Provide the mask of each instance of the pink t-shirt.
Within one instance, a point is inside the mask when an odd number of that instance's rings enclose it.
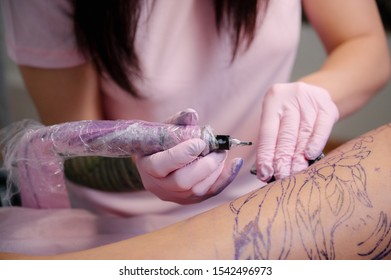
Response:
[[[143,2],[143,7],[136,39],[136,46],[142,66],[144,80],[135,82],[139,91],[146,99],[136,99],[122,90],[111,81],[102,80],[105,114],[111,119],[143,119],[149,121],[162,121],[177,112],[189,107],[197,110],[200,116],[200,124],[210,124],[217,134],[228,134],[243,140],[256,142],[262,101],[267,90],[273,83],[288,82],[295,57],[299,40],[301,16],[301,2],[297,0],[270,1],[266,16],[262,24],[258,29],[253,42],[246,52],[239,53],[235,61],[231,64],[231,43],[228,35],[223,32],[219,35],[216,31],[213,6],[213,1],[182,0],[156,1],[148,0]],[[59,68],[75,66],[85,62],[84,58],[77,52],[69,14],[70,8],[67,0],[3,0],[1,4],[5,26],[6,43],[9,56],[18,64],[47,68]],[[244,162],[241,172],[233,183],[217,196],[197,205],[183,206],[168,202],[161,201],[148,192],[141,192],[124,195],[105,194],[68,184],[68,191],[73,207],[84,207],[101,214],[110,214],[134,218],[138,230],[129,229],[130,235],[150,231],[209,209],[262,186],[249,171],[255,160],[255,146],[232,149],[229,153],[229,158],[242,157]]]

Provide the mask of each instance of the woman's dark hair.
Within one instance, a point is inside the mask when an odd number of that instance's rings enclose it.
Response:
[[[138,22],[141,10],[142,0],[98,0],[94,1],[76,0],[71,0],[73,5],[73,16],[77,45],[80,51],[86,56],[91,58],[99,74],[107,73],[120,87],[134,96],[139,97],[136,89],[129,77],[138,78],[142,76],[140,63],[135,48],[135,40]],[[217,29],[220,33],[225,21],[228,25],[227,30],[231,34],[233,47],[232,59],[234,59],[241,44],[245,44],[246,48],[250,45],[254,37],[257,23],[257,11],[259,10],[265,13],[269,0],[214,0],[214,6]]]

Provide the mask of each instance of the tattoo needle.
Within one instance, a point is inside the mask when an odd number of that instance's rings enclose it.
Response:
[[[221,150],[228,150],[233,147],[240,146],[247,146],[252,145],[252,142],[248,141],[242,141],[238,139],[232,137],[228,135],[216,135],[216,139],[218,144],[218,149]]]

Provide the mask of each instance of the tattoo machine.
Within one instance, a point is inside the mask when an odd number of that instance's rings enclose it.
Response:
[[[19,187],[20,191],[28,196],[21,199],[31,206],[39,205],[45,208],[50,208],[51,204],[49,199],[45,199],[45,202],[36,200],[40,193],[45,197],[55,194],[62,198],[66,192],[64,177],[64,162],[68,159],[94,156],[116,158],[128,158],[134,155],[148,155],[168,149],[188,139],[197,138],[204,140],[207,145],[201,156],[217,150],[228,150],[237,146],[251,145],[251,142],[241,141],[226,135],[215,135],[210,126],[180,125],[147,122],[138,120],[118,120],[114,121],[96,120],[90,120],[64,123],[51,126],[46,126],[30,120],[26,120],[14,124],[4,130],[7,140],[3,142],[4,164],[9,174],[9,179]]]

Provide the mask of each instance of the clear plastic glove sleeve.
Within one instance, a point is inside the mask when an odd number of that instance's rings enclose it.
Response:
[[[130,157],[139,154],[148,155],[169,149],[186,140],[196,138],[202,139],[206,143],[205,148],[200,155],[206,155],[216,148],[213,133],[209,127],[191,126],[181,126],[169,124],[153,123],[136,120],[120,120],[116,121],[84,121],[65,123],[47,127],[32,121],[23,121],[1,130],[4,141],[3,155],[5,167],[10,173],[10,181],[17,184],[21,192],[23,205],[27,207],[44,208],[58,208],[69,207],[64,181],[63,166],[64,159],[76,156]]]

